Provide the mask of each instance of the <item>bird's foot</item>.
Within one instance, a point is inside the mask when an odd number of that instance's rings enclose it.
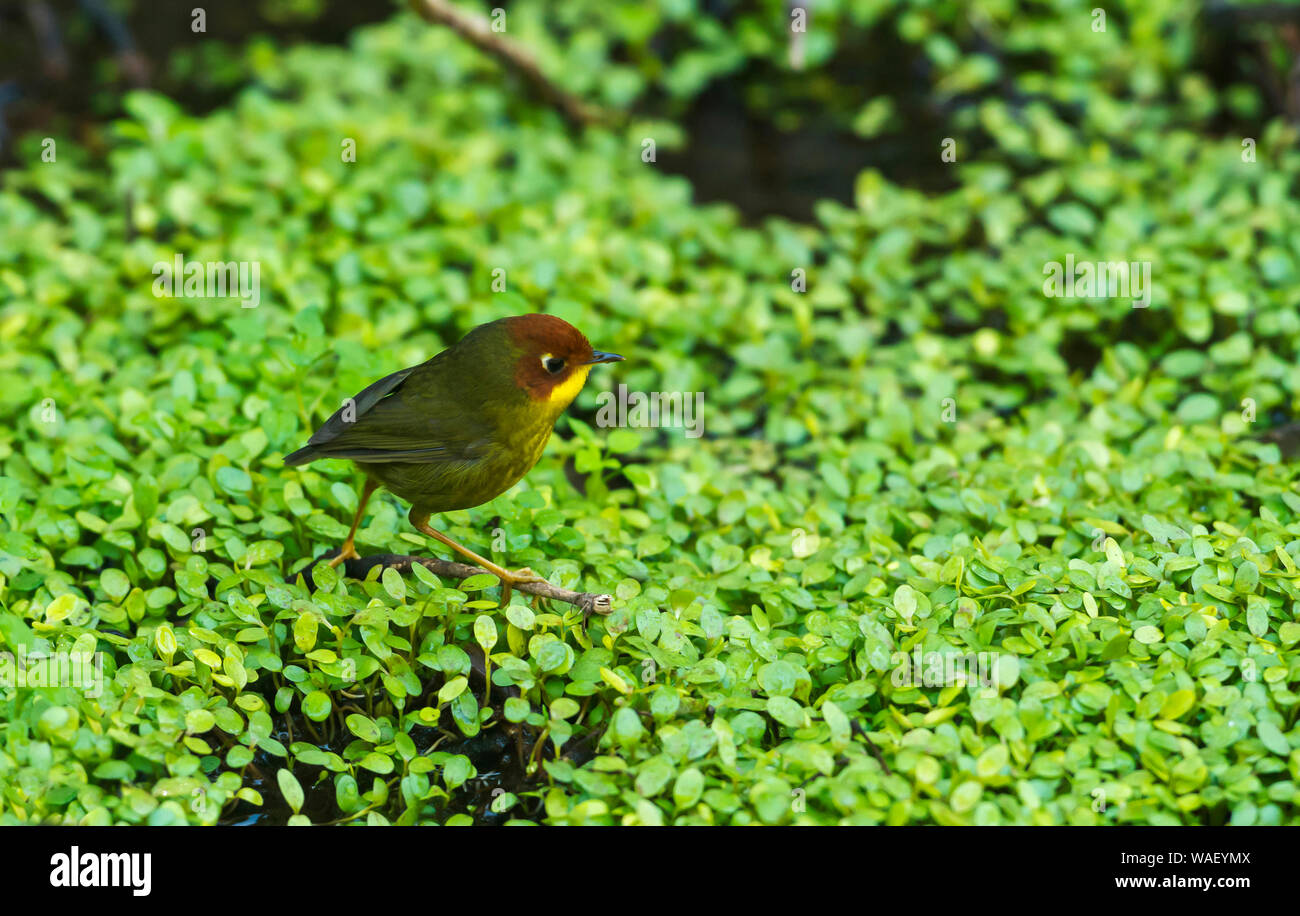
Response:
[[[507,575],[502,578],[503,583],[507,582],[512,585],[545,581],[544,578],[534,573],[530,568],[525,567],[520,569],[512,571],[506,571]]]
[[[359,559],[360,555],[356,550],[353,542],[349,539],[341,548],[339,554],[328,562],[328,566],[332,568],[336,568],[341,564],[350,559]]]
[[[516,585],[545,581],[543,577],[537,575],[529,568],[525,567],[514,571],[509,571],[502,569],[494,572],[498,577],[501,583],[501,595],[499,606],[503,607],[507,605],[513,589]]]

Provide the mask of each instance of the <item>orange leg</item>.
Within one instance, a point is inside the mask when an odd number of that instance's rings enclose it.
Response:
[[[428,525],[429,513],[418,511],[413,507],[409,515],[409,521],[416,529],[427,535],[432,537],[461,554],[499,579],[502,584],[502,592],[501,601],[503,605],[507,603],[513,586],[524,583],[545,581],[528,568],[512,571],[507,570],[461,545],[446,535]]]
[[[374,490],[378,488],[378,483],[367,477],[365,482],[351,528],[344,543],[341,547],[339,555],[329,561],[329,566],[333,568],[350,559],[354,559],[359,557],[354,545],[354,538],[361,522],[366,505]]]

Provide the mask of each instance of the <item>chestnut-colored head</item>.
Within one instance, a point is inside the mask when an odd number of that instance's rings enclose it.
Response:
[[[517,386],[528,394],[531,400],[551,404],[562,411],[579,393],[593,364],[623,360],[622,356],[595,350],[583,334],[567,322],[555,316],[546,314],[532,314],[503,319],[508,335],[518,354],[515,362],[514,379]]]

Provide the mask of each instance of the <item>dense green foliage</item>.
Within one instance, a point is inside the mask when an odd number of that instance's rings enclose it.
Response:
[[[1209,132],[1220,106],[1247,117],[1259,103],[1244,87],[1220,100],[1192,67],[1193,36],[1181,3],[1145,3],[1138,19],[1096,36],[1083,6],[1048,20],[1036,4],[987,5],[995,45],[1004,19],[1020,56],[1050,55],[1054,79],[1018,75],[1038,101],[971,103],[954,116],[953,192],[924,195],[863,171],[853,208],[823,203],[813,224],[742,225],[731,207],[693,205],[688,184],[641,160],[643,138],[680,142],[671,122],[571,133],[557,116],[501,82],[495,63],[409,16],[358,33],[352,47],[249,53],[258,84],[212,115],[193,119],[161,96],[133,95],[102,162],[61,138],[57,163],[41,162],[38,137],[0,193],[0,637],[5,650],[103,650],[108,682],[98,698],[68,688],[0,689],[0,822],[218,823],[266,806],[279,820],[431,823],[500,817],[556,823],[1295,823],[1300,751],[1294,684],[1300,679],[1300,496],[1293,466],[1254,434],[1300,398],[1295,132],[1278,121],[1258,131],[1256,161],[1243,161],[1242,137]],[[319,572],[311,589],[292,574],[342,538],[355,503],[353,470],[339,461],[286,470],[280,463],[343,398],[381,375],[422,360],[483,320],[540,309],[559,314],[629,360],[593,378],[536,469],[506,497],[442,519],[451,536],[482,550],[504,528],[504,563],[532,566],[563,586],[616,594],[614,614],[587,622],[566,605],[496,607],[494,579],[442,583],[425,571],[358,582]],[[582,35],[650,35],[660,24],[635,7],[589,2],[590,27],[561,44],[541,30],[541,3],[510,6],[545,67],[606,104],[625,103],[663,83],[702,86],[678,51],[667,79],[641,57],[619,70],[597,68],[606,46]],[[704,391],[706,435],[595,428],[596,394],[619,383],[641,391]],[[1043,265],[1066,258],[1153,262],[1152,301],[1045,298]],[[262,301],[154,297],[152,267],[180,252],[189,260],[260,262]],[[987,65],[952,54],[966,39],[954,4],[884,4],[903,38],[947,59],[954,92]],[[899,652],[992,654],[992,686],[899,684]],[[362,553],[431,551],[384,495],[358,537]],[[532,776],[507,781],[484,748],[509,733],[543,761]],[[754,24],[722,36],[685,1],[674,17],[718,45],[773,44]],[[502,702],[471,669],[474,646],[487,648],[491,683],[520,693]],[[341,161],[343,138],[356,140],[356,163]],[[492,292],[493,269],[505,269],[508,291]]]

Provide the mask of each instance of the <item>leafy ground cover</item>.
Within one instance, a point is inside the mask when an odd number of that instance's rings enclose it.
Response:
[[[1072,37],[1008,26],[1022,8],[1006,2],[982,28],[1015,37],[1022,61],[1049,54],[1062,79],[993,69],[1031,97],[962,107],[950,191],[922,193],[863,170],[851,205],[820,204],[814,222],[745,224],[731,206],[694,204],[690,186],[642,158],[645,138],[669,149],[685,138],[669,119],[576,132],[501,81],[495,63],[409,15],[359,31],[348,48],[251,46],[245,63],[257,80],[229,105],[196,119],[160,95],[133,94],[103,156],[62,137],[51,163],[34,136],[0,191],[0,633],[5,652],[103,652],[105,682],[98,696],[63,686],[0,693],[0,823],[222,823],[1294,823],[1300,767],[1294,684],[1300,677],[1300,498],[1293,464],[1260,431],[1290,420],[1300,391],[1295,130],[1277,119],[1248,137],[1211,128],[1259,109],[1248,87],[1220,93],[1193,66],[1193,31],[1175,4],[1147,4],[1137,20],[1113,20],[1096,49],[1083,6]],[[566,605],[497,604],[494,580],[441,581],[422,568],[355,581],[303,566],[342,539],[355,501],[353,471],[342,461],[286,470],[280,463],[343,398],[379,376],[423,359],[486,319],[545,309],[629,358],[603,381],[641,391],[705,392],[705,434],[598,427],[595,381],[525,482],[489,505],[443,517],[451,536],[578,590],[613,592],[614,613],[585,622]],[[603,54],[590,41],[547,38],[540,4],[511,5],[521,35],[572,88],[611,106],[654,91],[654,68],[583,68]],[[1044,265],[1071,257],[1152,263],[1151,303],[1044,295]],[[258,262],[261,301],[154,296],[154,264],[186,260]],[[940,61],[967,38],[953,8],[892,5],[890,23]],[[430,552],[392,497],[379,498],[357,540],[363,553]],[[927,675],[934,659],[979,658],[977,676]],[[966,155],[964,130],[980,134],[981,155]]]

